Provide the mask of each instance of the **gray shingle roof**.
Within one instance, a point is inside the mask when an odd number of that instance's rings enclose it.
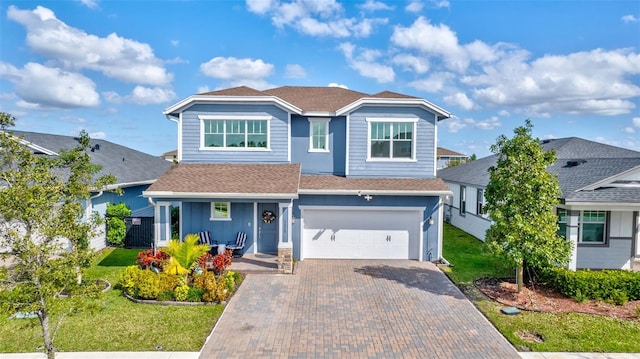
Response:
[[[557,161],[548,168],[549,172],[556,174],[562,191],[562,197],[565,201],[578,202],[616,202],[635,203],[640,202],[640,188],[619,188],[603,186],[595,190],[580,190],[586,187],[635,168],[640,168],[640,152],[599,143],[574,137],[542,141],[542,145],[545,150],[556,150]],[[488,169],[496,164],[497,156],[493,155],[453,167],[438,170],[438,177],[446,181],[482,187],[486,186],[490,180]],[[568,162],[576,162],[580,164],[574,166],[568,165]]]
[[[173,163],[156,156],[151,155],[120,145],[105,140],[97,139],[91,139],[91,146],[96,146],[94,151],[90,152],[91,162],[102,166],[102,171],[96,175],[99,176],[110,174],[116,176],[116,184],[122,184],[144,182],[150,183],[155,180],[167,170]],[[77,137],[21,131],[10,131],[16,136],[22,137],[27,141],[41,147],[57,153],[61,150],[69,150],[77,146]]]

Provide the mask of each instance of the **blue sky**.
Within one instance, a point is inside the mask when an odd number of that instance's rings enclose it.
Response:
[[[285,85],[306,86],[341,86],[371,94],[386,90],[422,97],[452,112],[455,117],[441,122],[438,145],[463,153],[484,156],[500,134],[512,135],[512,130],[529,118],[534,123],[534,135],[542,139],[576,136],[640,151],[640,4],[636,1],[453,1],[441,0],[363,1],[307,0],[187,1],[111,1],[101,0],[60,1],[0,1],[0,109],[18,118],[16,129],[76,136],[84,128],[94,138],[102,138],[155,155],[177,148],[176,125],[163,117],[162,110],[188,96],[205,91],[242,85],[263,89]]]

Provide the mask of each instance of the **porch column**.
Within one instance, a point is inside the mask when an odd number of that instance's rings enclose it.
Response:
[[[579,228],[579,221],[580,211],[571,210],[567,210],[567,229],[566,238],[572,245],[572,250],[569,263],[568,264],[568,269],[575,271],[577,267],[577,259]]]
[[[170,210],[171,202],[157,202],[155,206],[154,216],[155,221],[154,230],[154,245],[156,249],[167,245],[167,243],[171,238],[171,221]]]
[[[279,212],[278,219],[279,223],[278,246],[278,269],[279,273],[292,274],[293,270],[293,250],[291,229],[292,227],[292,200],[288,203],[279,203]]]

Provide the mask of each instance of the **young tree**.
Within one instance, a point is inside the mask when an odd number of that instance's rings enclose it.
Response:
[[[48,358],[55,358],[54,338],[62,319],[78,303],[74,298],[60,299],[60,293],[67,291],[80,294],[88,287],[81,280],[81,270],[89,264],[90,253],[88,242],[94,231],[96,216],[84,219],[83,202],[89,199],[90,191],[95,185],[99,188],[115,181],[113,176],[104,176],[92,184],[93,177],[101,168],[91,163],[87,151],[89,147],[89,136],[84,132],[80,134],[78,147],[68,151],[62,151],[58,157],[35,154],[6,129],[15,124],[15,118],[0,111],[0,196],[0,247],[10,250],[3,257],[10,257],[12,264],[0,273],[0,305],[11,313],[24,312],[36,314],[41,326],[45,352]],[[52,318],[57,318],[56,324],[52,324]]]
[[[498,156],[496,166],[489,167],[490,181],[485,190],[486,208],[492,223],[486,234],[486,241],[489,249],[493,252],[501,255],[517,269],[517,285],[520,293],[523,283],[523,267],[525,263],[540,267],[568,263],[572,245],[557,234],[557,217],[554,210],[561,193],[556,177],[545,169],[555,162],[555,152],[551,151],[544,152],[537,139],[532,138],[532,124],[528,119],[525,125],[514,129],[514,138],[508,139],[502,134],[490,149]]]

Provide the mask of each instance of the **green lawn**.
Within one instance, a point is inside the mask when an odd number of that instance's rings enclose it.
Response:
[[[153,351],[158,346],[167,351],[199,351],[223,310],[223,306],[213,305],[187,307],[150,305],[133,303],[122,296],[120,290],[110,289],[99,299],[85,301],[87,309],[79,313],[65,318],[56,338],[56,346],[58,351]],[[0,353],[17,352],[34,352],[42,343],[39,324],[36,319],[9,319],[5,314],[0,314]],[[104,251],[89,270],[87,278],[105,278],[115,285],[119,274],[125,266],[134,264],[138,250],[117,249]]]
[[[562,352],[640,352],[640,322],[621,320],[600,316],[574,313],[560,314],[529,312],[524,311],[518,316],[508,316],[500,313],[501,305],[479,294],[478,290],[471,286],[474,279],[484,277],[498,277],[513,276],[513,270],[504,267],[501,261],[483,252],[483,243],[453,226],[446,224],[444,232],[443,255],[454,266],[444,269],[455,284],[459,285],[504,336],[519,350]],[[540,333],[545,340],[541,343],[530,343],[522,340],[514,334],[521,331]]]

